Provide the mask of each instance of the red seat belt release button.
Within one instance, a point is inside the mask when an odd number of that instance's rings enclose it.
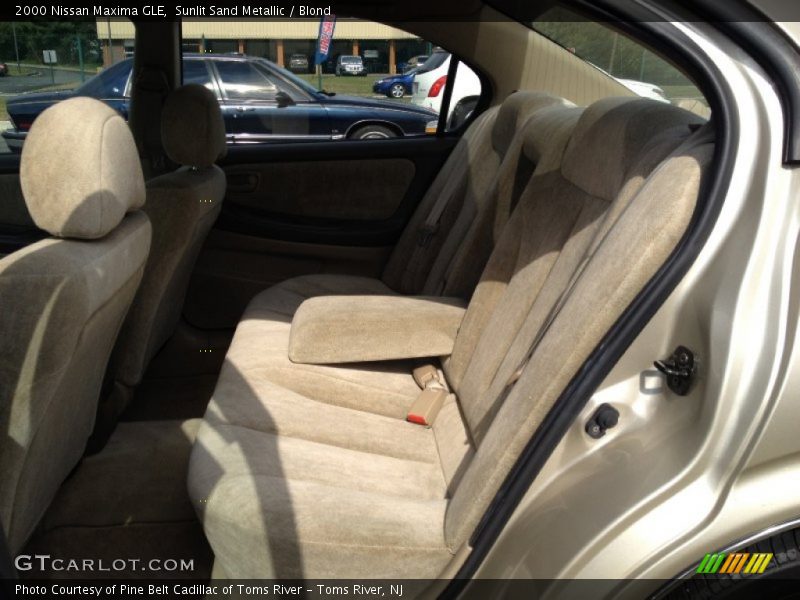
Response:
[[[407,414],[406,421],[427,427],[431,427],[448,394],[447,390],[438,388],[430,388],[422,391],[412,405]]]

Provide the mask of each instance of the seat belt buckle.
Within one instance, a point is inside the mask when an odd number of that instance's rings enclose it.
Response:
[[[433,364],[426,364],[421,366],[414,368],[412,372],[412,377],[419,387],[424,390],[433,381],[439,382],[439,375],[438,370]]]
[[[406,421],[427,427],[431,427],[448,394],[447,390],[436,388],[429,388],[423,390],[411,406],[407,414]]]

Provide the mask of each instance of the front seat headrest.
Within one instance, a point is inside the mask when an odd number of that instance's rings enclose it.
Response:
[[[225,154],[226,148],[225,125],[217,98],[210,90],[200,84],[187,84],[172,91],[168,96],[162,109],[161,133],[164,150],[172,161],[181,165],[202,168],[209,167],[219,158]]]
[[[61,102],[45,110],[35,121],[24,143],[21,159],[20,176],[22,190],[29,211],[37,226],[55,236],[65,238],[94,239],[103,237],[119,224],[127,212],[141,207],[145,200],[145,188],[141,165],[133,137],[127,124],[117,112],[100,101],[85,97],[76,97]]]

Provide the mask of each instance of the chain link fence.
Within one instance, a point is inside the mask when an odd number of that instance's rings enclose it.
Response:
[[[34,22],[15,21],[0,23],[0,131],[10,126],[6,105],[9,99],[22,94],[75,89],[98,72],[103,63],[102,48],[97,36],[97,27],[95,21]]]

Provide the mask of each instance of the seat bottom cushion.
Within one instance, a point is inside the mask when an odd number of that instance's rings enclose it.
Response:
[[[283,466],[306,442],[279,440],[273,435],[205,423],[200,430],[190,463],[189,489],[220,566],[229,577],[244,579],[272,578],[276,579],[377,578],[434,578],[452,557],[445,544],[443,530],[446,500],[394,494],[376,489],[348,489],[348,484],[362,473],[350,475],[347,464],[354,458],[345,451],[322,447],[307,447],[295,458],[307,460],[305,465]]]
[[[222,571],[234,578],[287,578],[436,577],[452,557],[443,537],[447,487],[434,431],[404,421],[407,410],[419,392],[408,364],[374,363],[330,367],[294,364],[287,357],[292,315],[305,299],[322,294],[392,294],[391,290],[377,280],[342,276],[306,276],[277,285],[254,298],[238,326],[192,452],[188,487]]]

